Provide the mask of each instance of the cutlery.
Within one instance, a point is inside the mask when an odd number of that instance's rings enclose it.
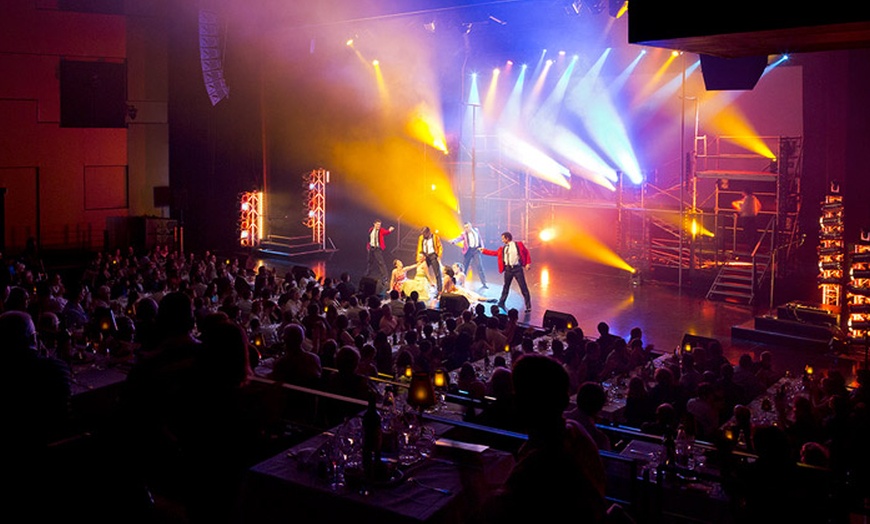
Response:
[[[413,483],[420,487],[438,492],[447,495],[451,495],[452,493],[450,490],[429,485],[412,476],[407,478],[407,482]]]

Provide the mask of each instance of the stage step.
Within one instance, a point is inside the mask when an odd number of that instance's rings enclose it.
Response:
[[[767,257],[756,257],[755,267],[745,262],[731,261],[722,265],[716,277],[707,294],[707,299],[732,299],[747,305],[753,302],[756,290],[761,278],[765,274],[767,266]]]
[[[312,242],[311,236],[295,237],[270,236],[261,241],[261,243],[254,250],[264,255],[290,257],[320,253],[327,253],[337,251],[330,239],[327,239],[328,247]]]

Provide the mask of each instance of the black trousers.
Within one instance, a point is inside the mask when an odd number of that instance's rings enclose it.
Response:
[[[434,272],[436,279],[437,287],[437,291],[440,293],[442,290],[442,279],[441,268],[440,263],[438,257],[435,253],[425,254],[427,266]]]
[[[512,282],[516,279],[525,302],[526,309],[531,309],[531,304],[530,293],[526,282],[523,265],[505,266],[504,273],[504,283],[499,303],[504,309],[506,301]]]
[[[367,262],[366,275],[372,278],[377,278],[384,286],[384,290],[389,283],[389,277],[383,255],[383,250],[373,247],[368,250],[367,257]]]
[[[754,248],[758,238],[758,216],[741,216],[738,221],[741,228],[741,237],[742,243],[746,245],[747,250],[751,251]]]

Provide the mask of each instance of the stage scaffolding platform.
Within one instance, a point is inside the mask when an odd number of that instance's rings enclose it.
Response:
[[[568,189],[544,181],[503,161],[499,143],[493,137],[478,137],[475,162],[460,162],[455,166],[462,209],[474,206],[483,210],[482,216],[497,218],[497,223],[486,221],[476,223],[491,243],[501,231],[509,230],[532,245],[536,242],[536,233],[564,209],[601,211],[608,219],[607,227],[599,227],[597,233],[615,235],[606,240],[623,259],[649,277],[659,274],[677,274],[680,281],[684,271],[713,272],[708,298],[749,304],[757,300],[772,275],[778,277],[790,271],[795,252],[801,241],[797,220],[800,209],[800,180],[802,161],[802,138],[777,136],[751,138],[765,153],[746,152],[750,137],[723,136],[710,139],[706,136],[696,136],[691,159],[684,168],[679,160],[660,170],[650,170],[642,184],[634,186],[619,173],[614,192],[574,175],[571,179],[572,187]],[[740,198],[742,189],[751,189],[762,203],[758,245],[742,247],[738,242],[741,232],[732,202]],[[751,265],[750,271],[741,271],[747,263]]]

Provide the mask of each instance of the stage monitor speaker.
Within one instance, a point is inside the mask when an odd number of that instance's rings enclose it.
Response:
[[[470,303],[466,297],[460,294],[450,293],[442,293],[439,304],[439,308],[442,312],[446,311],[450,313],[455,317],[459,317],[465,311],[469,309]]]
[[[368,277],[362,277],[359,282],[358,288],[358,292],[364,299],[377,294],[378,281],[376,279]]]
[[[760,78],[767,65],[767,55],[732,58],[725,58],[700,54],[701,67],[706,89],[710,91],[721,90],[752,90]]]
[[[542,323],[542,327],[545,329],[552,329],[560,331],[577,327],[578,323],[576,319],[573,315],[565,313],[549,310],[547,310],[544,315]]]
[[[701,336],[693,335],[687,333],[683,336],[680,347],[680,352],[690,352],[697,347],[701,347],[705,349],[709,349],[710,345],[714,343],[722,345],[717,339],[710,338]]]

